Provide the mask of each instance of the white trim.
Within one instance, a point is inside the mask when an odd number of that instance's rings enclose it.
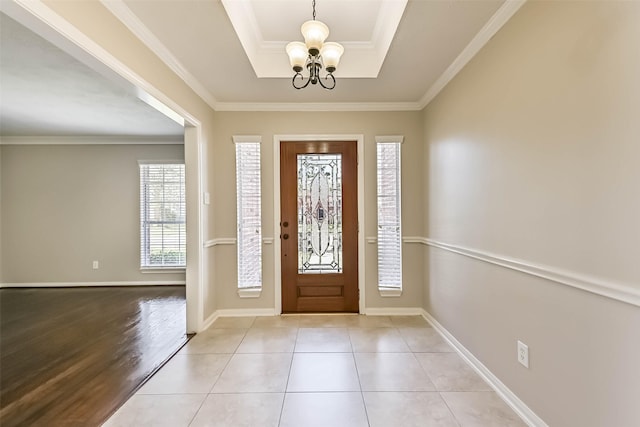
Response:
[[[377,288],[381,297],[400,297],[404,286],[403,279],[404,242],[403,235],[404,224],[402,220],[402,146],[405,137],[401,135],[391,136],[380,135],[375,136],[376,146],[376,178],[378,189],[376,196],[377,202],[377,211],[376,228],[378,232],[376,237],[377,251],[376,259],[377,263],[376,267],[378,279]],[[381,183],[380,158],[380,149],[385,146],[393,146],[397,153],[397,167],[395,181],[396,181],[395,196],[398,210],[396,213],[396,218],[398,222],[399,252],[399,265],[395,266],[399,268],[399,283],[393,283],[399,287],[391,289],[381,285],[381,279],[386,273],[384,266],[384,257],[381,258],[380,233],[380,225],[379,221],[380,209],[380,196],[379,192]]]
[[[273,244],[274,240],[274,238],[263,238],[263,244],[265,245],[269,245]]]
[[[546,423],[539,417],[514,393],[503,383],[449,332],[432,316],[423,309],[421,314],[425,319],[442,337],[446,341],[450,344],[466,363],[492,387],[495,391],[520,417],[529,427],[548,427]]]
[[[513,270],[589,292],[640,307],[640,288],[628,284],[586,275],[570,271],[563,270],[549,266],[533,263],[483,251],[445,243],[432,239],[420,238],[421,243],[434,247]]]
[[[159,164],[166,165],[183,165],[185,164],[184,160],[160,159],[162,160],[150,160],[141,159],[137,160],[138,165],[155,165]]]
[[[359,313],[365,313],[366,307],[366,289],[365,282],[366,278],[365,273],[366,264],[365,249],[365,238],[364,234],[365,224],[365,176],[364,135],[359,135],[357,139],[358,175],[358,261]]]
[[[236,238],[216,238],[218,239],[213,239],[205,241],[204,246],[204,248],[208,248],[223,245],[234,245],[238,242]]]
[[[217,111],[279,111],[284,112],[299,111],[419,111],[426,107],[481,49],[509,20],[527,0],[506,0],[503,4],[449,66],[429,88],[418,102],[339,103],[268,103],[218,102],[202,83],[194,77],[138,18],[126,5],[123,0],[101,0],[102,4],[109,10],[152,51],[212,108]]]
[[[184,145],[184,135],[166,136],[68,136],[39,136],[0,136],[0,145]]]
[[[400,297],[402,294],[402,289],[400,288],[386,288],[378,287],[378,290],[381,297]]]
[[[149,268],[141,268],[140,271],[143,274],[185,274],[186,270],[186,267],[176,268],[159,268],[151,267]]]
[[[160,58],[162,62],[181,78],[199,97],[214,110],[217,102],[215,98],[200,81],[195,78],[170,51],[141,21],[122,0],[99,0],[105,8],[106,8],[117,18],[148,48]]]
[[[188,333],[199,331],[204,317],[205,285],[208,281],[207,275],[209,270],[204,258],[204,218],[203,205],[200,199],[203,187],[203,144],[202,126],[185,126],[185,168],[187,212],[187,223],[193,225],[187,227],[187,252],[193,255],[187,260],[186,277],[186,324]],[[195,207],[195,209],[189,209],[189,205]]]
[[[231,137],[234,144],[243,143],[256,143],[261,144],[262,140],[262,136],[260,135],[235,135]]]
[[[403,243],[413,244],[414,243],[426,244],[426,239],[422,237],[416,236],[406,236],[404,237],[403,238]]]
[[[405,316],[422,315],[424,310],[419,307],[370,307],[366,309],[365,314],[373,316]]]
[[[218,102],[202,83],[192,75],[126,5],[123,0],[101,0],[102,4],[109,10],[131,31],[213,109],[217,111],[278,111],[283,112],[304,111],[419,111],[426,107],[457,74],[506,23],[527,0],[506,0],[496,12],[457,57],[426,92],[418,102],[387,102],[365,103],[310,103]]]
[[[279,316],[276,314],[274,309],[222,309],[214,312],[206,319],[202,322],[202,328],[197,332],[201,332],[209,328],[218,318],[223,317],[252,317]]]
[[[49,30],[75,47],[97,64],[113,72],[129,83],[146,92],[180,115],[188,122],[184,129],[186,141],[192,141],[185,145],[185,161],[188,176],[197,178],[187,180],[186,192],[192,195],[186,199],[192,201],[194,193],[198,199],[201,192],[203,175],[202,160],[202,135],[201,122],[187,110],[138,74],[89,37],[83,33],[39,0],[15,0],[11,2],[0,2],[0,9],[4,10],[6,4],[19,6],[20,13],[25,13],[41,22]],[[195,202],[196,209],[187,209],[188,221],[191,225],[187,230],[187,247],[191,254],[196,254],[187,265],[186,278],[187,332],[198,331],[204,316],[204,291],[205,275],[204,254],[202,248],[204,226],[201,203]]]
[[[273,135],[273,172],[274,185],[273,189],[274,195],[274,230],[280,230],[280,142],[285,141],[357,141],[358,159],[358,220],[360,225],[358,236],[358,286],[360,295],[359,302],[359,313],[365,313],[365,247],[364,226],[365,222],[364,179],[364,162],[364,134],[309,134],[302,135],[298,134],[288,135]],[[281,258],[280,260],[281,246],[280,239],[274,239],[274,281],[275,315],[282,314],[282,289]]]
[[[203,321],[200,328],[195,332],[198,333],[208,329],[220,316],[216,310],[215,312],[205,319]]]
[[[280,143],[283,139],[277,135],[273,135],[273,142],[273,205],[274,233],[281,228],[280,221],[281,212],[280,205]],[[274,310],[277,316],[282,313],[282,283],[281,260],[281,240],[274,238],[274,247],[273,251],[274,265]]]
[[[141,100],[147,104],[175,122],[182,127],[186,126],[185,125],[185,119],[166,105],[151,95],[143,90],[136,88],[135,91],[137,98]]]
[[[218,319],[224,317],[267,317],[280,316],[276,314],[274,309],[270,308],[257,308],[255,309],[221,309],[216,311],[203,321],[202,328],[199,332],[206,330]],[[330,313],[326,315],[331,315],[334,313]],[[343,313],[335,313],[337,315]]]
[[[376,143],[398,143],[402,144],[404,141],[404,136],[398,135],[396,136],[375,136],[375,139]]]
[[[144,79],[106,50],[51,9],[42,0],[14,0],[13,3],[19,6],[27,12],[35,17],[66,39],[71,41],[82,50],[135,86],[145,91],[179,114],[194,126],[200,126],[200,121],[179,105]]]
[[[186,280],[179,280],[177,281],[116,281],[94,282],[44,282],[22,283],[0,283],[0,288],[53,288],[76,287],[119,287],[142,286],[165,286],[186,285]]]
[[[420,109],[425,108],[486,44],[509,20],[524,4],[527,0],[506,0],[503,4],[462,51],[458,56],[431,86],[419,101]]]
[[[394,111],[418,111],[424,108],[419,102],[385,102],[363,103],[258,103],[244,103],[218,102],[216,105],[216,111],[245,112],[339,112],[352,112],[350,111],[363,112]]]
[[[217,318],[222,317],[249,317],[253,316],[257,317],[270,316],[274,316],[276,315],[273,308],[257,308],[253,309],[221,309],[216,311]]]
[[[240,298],[259,298],[262,292],[262,287],[256,287],[254,288],[239,288],[237,292]]]
[[[415,243],[427,244],[426,241],[427,239],[421,237],[413,236],[407,236],[402,238],[402,242],[410,244]],[[372,244],[376,244],[377,242],[377,237],[369,236],[370,237],[366,237],[366,239],[367,243]]]

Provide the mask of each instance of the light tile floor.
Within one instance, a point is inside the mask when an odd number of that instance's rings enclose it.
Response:
[[[209,427],[379,427],[444,426],[472,427],[525,426],[521,420],[420,316],[378,316],[306,315],[300,316],[220,318],[207,330],[197,335],[106,422],[105,426]]]

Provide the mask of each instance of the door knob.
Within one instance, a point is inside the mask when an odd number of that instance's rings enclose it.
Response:
[[[289,235],[287,234],[283,234],[282,238],[285,240],[287,240],[289,237]]]

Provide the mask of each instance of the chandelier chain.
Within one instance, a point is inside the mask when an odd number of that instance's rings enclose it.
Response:
[[[316,20],[316,10],[315,8],[316,4],[316,0],[312,0],[313,17],[313,20]]]

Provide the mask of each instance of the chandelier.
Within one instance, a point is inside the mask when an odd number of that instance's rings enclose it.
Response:
[[[297,89],[302,89],[307,87],[309,83],[314,84],[320,83],[323,88],[331,90],[335,87],[336,83],[333,73],[336,69],[344,50],[343,46],[338,43],[325,41],[329,34],[329,30],[328,26],[320,21],[316,20],[315,0],[312,1],[313,15],[313,19],[302,24],[301,31],[306,43],[298,42],[290,42],[286,47],[286,51],[289,57],[291,65],[295,74],[292,80],[293,86]],[[309,70],[309,75],[306,79],[301,73],[305,67]],[[324,65],[327,74],[323,77],[319,76]]]

